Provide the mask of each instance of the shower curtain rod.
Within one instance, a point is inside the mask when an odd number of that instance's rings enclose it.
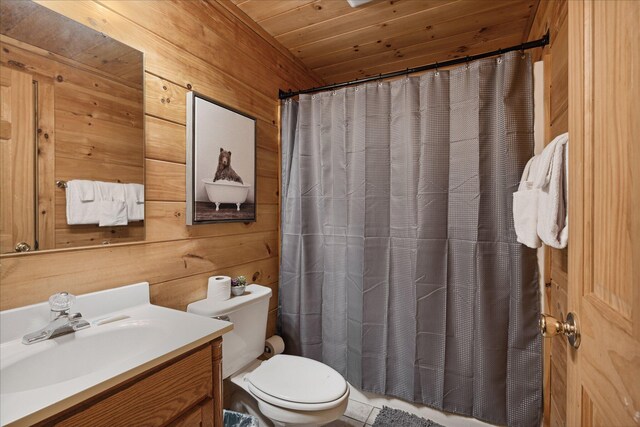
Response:
[[[454,59],[443,62],[437,62],[430,64],[398,71],[386,73],[345,82],[338,83],[296,91],[287,91],[279,90],[279,99],[283,100],[289,98],[302,94],[306,94],[340,88],[362,83],[401,76],[434,69],[456,65],[489,57],[503,54],[508,52],[520,50],[524,51],[529,49],[546,46],[550,43],[550,35],[548,31],[542,38],[506,48],[484,53]]]

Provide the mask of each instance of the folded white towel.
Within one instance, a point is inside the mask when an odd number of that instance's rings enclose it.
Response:
[[[125,200],[127,208],[128,221],[139,221],[144,220],[144,186],[140,184],[125,184]]]
[[[96,184],[96,191],[100,201],[100,212],[98,226],[110,226],[127,225],[128,221],[127,216],[127,207],[125,201],[125,188],[124,184],[98,181]]]
[[[98,225],[101,227],[112,226],[123,226],[128,224],[126,203],[121,200],[102,200],[100,203],[100,216]]]
[[[81,201],[95,201],[95,182],[88,180],[72,180],[67,182],[67,188],[69,185],[77,187],[77,191]]]
[[[538,248],[544,243],[555,248],[562,248],[566,247],[568,235],[568,222],[566,204],[567,199],[566,194],[566,150],[569,135],[565,133],[555,138],[550,144],[546,146],[542,153],[530,159],[525,168],[518,191],[513,194],[513,206],[514,224],[518,242],[522,243],[531,248]]]
[[[86,224],[97,224],[99,220],[100,207],[98,202],[95,197],[95,184],[93,181],[81,180],[71,180],[67,182],[67,187],[65,192],[66,200],[66,210],[67,224],[71,225]]]
[[[547,172],[543,175],[539,175],[538,180],[540,187],[538,198],[538,220],[537,231],[540,238],[544,243],[554,248],[561,249],[567,247],[568,237],[567,188],[567,172],[568,134],[565,133],[557,137],[547,146],[543,152],[549,151],[549,161],[546,169],[539,172]]]
[[[110,201],[115,200],[125,202],[125,185],[120,183],[96,181],[95,183],[96,187],[96,197],[100,200]]]

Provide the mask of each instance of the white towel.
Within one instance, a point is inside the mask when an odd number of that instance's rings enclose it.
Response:
[[[125,188],[124,184],[108,182],[97,181],[95,182],[96,188],[96,197],[101,200],[111,201],[115,200],[125,202]]]
[[[140,184],[125,184],[125,200],[127,207],[127,211],[128,221],[139,221],[144,220],[144,186]]]
[[[568,134],[565,133],[555,138],[543,152],[549,151],[549,161],[546,170],[539,171],[545,173],[538,176],[539,189],[538,202],[538,220],[537,231],[540,238],[544,243],[554,248],[561,249],[567,247],[568,237],[567,190],[568,166],[567,158],[568,148]]]
[[[81,180],[71,180],[67,182],[67,187],[65,192],[66,200],[66,210],[67,224],[71,225],[86,224],[97,224],[99,220],[100,207],[98,202],[95,197],[95,184],[93,181]]]
[[[77,188],[77,192],[79,196],[81,201],[95,201],[95,182],[88,180],[72,180],[67,182],[67,188],[70,185]]]
[[[125,202],[120,200],[102,200],[100,203],[100,216],[98,225],[101,227],[114,226],[123,226],[128,224],[127,213],[127,208]]]
[[[532,170],[539,156],[534,156],[528,162],[525,167],[518,190],[513,193],[513,205],[514,225],[518,242],[523,244],[531,248],[538,248],[542,245],[537,233],[538,207],[538,189],[533,187]]]
[[[96,184],[96,191],[100,200],[100,212],[98,226],[114,226],[127,225],[128,221],[127,216],[127,207],[125,201],[125,188],[124,184],[117,183],[103,182],[98,181]]]
[[[569,135],[565,133],[557,137],[545,148],[541,154],[530,159],[525,168],[518,191],[513,194],[513,206],[514,224],[518,242],[522,243],[531,248],[538,248],[544,243],[555,248],[566,248],[568,233],[568,224],[566,204],[566,149]]]

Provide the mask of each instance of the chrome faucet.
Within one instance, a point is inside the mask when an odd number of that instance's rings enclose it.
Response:
[[[50,323],[42,329],[28,334],[23,337],[22,342],[27,345],[46,340],[77,331],[89,327],[90,323],[84,319],[80,313],[70,313],[70,309],[75,301],[75,296],[66,292],[62,292],[54,295],[49,298],[50,312]]]

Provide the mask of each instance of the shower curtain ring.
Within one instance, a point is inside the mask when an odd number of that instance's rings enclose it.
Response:
[[[436,60],[435,67],[435,76],[439,76],[438,62]]]
[[[521,59],[525,59],[525,52],[524,43],[522,43],[521,46]]]
[[[468,56],[467,55],[465,60],[466,62],[466,69],[468,70],[470,66],[470,57]]]

